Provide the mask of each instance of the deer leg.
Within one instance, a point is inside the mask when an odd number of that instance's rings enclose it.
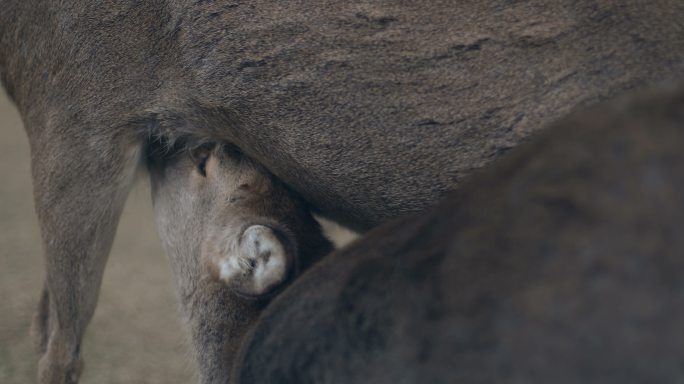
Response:
[[[40,138],[32,137],[31,144],[35,204],[39,220],[45,254],[46,276],[45,287],[33,327],[35,345],[39,355],[38,380],[40,384],[69,384],[77,382],[82,368],[80,345],[86,328],[95,310],[103,272],[119,218],[139,161],[140,145],[128,140],[107,139],[74,141],[65,137],[44,133]]]

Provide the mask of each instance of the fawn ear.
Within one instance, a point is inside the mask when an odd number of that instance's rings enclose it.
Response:
[[[227,253],[212,258],[211,270],[214,277],[227,284],[238,294],[249,296],[261,296],[271,293],[285,282],[291,273],[294,256],[292,250],[284,236],[279,234],[272,228],[262,225],[251,225],[239,237],[233,238],[235,243],[227,247]]]

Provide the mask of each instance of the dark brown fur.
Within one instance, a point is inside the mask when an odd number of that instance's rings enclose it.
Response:
[[[632,101],[611,104],[568,118],[477,176],[433,210],[377,228],[355,244],[332,255],[303,276],[267,309],[243,355],[243,365],[235,382],[248,383],[613,383],[676,383],[684,377],[684,238],[682,232],[684,213],[684,85],[678,89]]]
[[[684,70],[684,5],[681,0],[631,1],[595,1],[591,0],[375,2],[365,1],[150,1],[122,2],[2,0],[0,4],[0,78],[22,114],[31,147],[35,201],[45,249],[50,314],[46,325],[51,331],[40,364],[46,382],[63,383],[80,369],[80,343],[96,304],[100,281],[118,219],[134,175],[151,144],[158,141],[194,140],[232,143],[282,181],[321,214],[359,230],[431,206],[475,169],[486,165],[534,131],[579,106],[620,94],[624,91],[683,76]]]

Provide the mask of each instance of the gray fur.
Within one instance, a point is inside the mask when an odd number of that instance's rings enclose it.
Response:
[[[36,324],[48,324],[49,336],[39,332],[42,381],[60,383],[80,371],[79,343],[95,305],[100,279],[122,205],[137,165],[135,154],[145,155],[155,142],[213,141],[233,143],[304,199],[316,212],[361,231],[384,221],[421,210],[439,200],[475,169],[487,164],[546,123],[560,117],[573,108],[684,74],[684,4],[679,0],[600,2],[587,0],[446,2],[294,1],[152,1],[109,3],[86,1],[64,2],[1,0],[0,10],[0,78],[20,110],[30,141],[36,205],[42,229],[48,274],[46,298]]]
[[[222,383],[230,376],[234,354],[241,344],[242,338],[268,301],[268,297],[255,298],[238,295],[235,286],[228,286],[216,278],[214,262],[217,257],[212,250],[220,247],[219,243],[231,238],[233,233],[238,235],[251,225],[258,224],[277,229],[285,245],[291,252],[291,278],[330,251],[332,245],[321,235],[321,229],[302,201],[294,196],[281,183],[236,151],[213,150],[207,165],[205,177],[196,171],[196,162],[185,153],[166,159],[154,160],[150,168],[156,217],[164,247],[171,263],[178,289],[178,295],[184,317],[189,326],[194,355],[199,367],[201,383]],[[220,232],[227,236],[216,236]]]
[[[331,255],[302,276],[266,309],[243,353],[242,368],[236,371],[235,383],[395,383],[546,383],[569,384],[680,383],[684,377],[684,238],[681,234],[684,213],[684,83],[678,90],[608,105],[568,118],[473,178],[436,208],[377,228],[352,246]]]
[[[0,69],[3,81],[20,109],[32,137],[49,130],[82,140],[103,140],[115,133],[143,141],[150,135],[176,136],[189,135],[234,143],[302,195],[322,214],[362,231],[393,217],[424,209],[460,183],[465,176],[515,145],[532,131],[578,106],[684,73],[684,6],[680,0],[601,2],[587,0],[450,2],[446,1],[414,2],[323,1],[307,2],[242,1],[218,2],[147,1],[107,5],[85,1],[62,3],[3,0],[0,18]]]

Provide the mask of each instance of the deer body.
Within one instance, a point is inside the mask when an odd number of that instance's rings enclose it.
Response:
[[[684,320],[684,242],[681,235],[684,210],[684,84],[677,89],[601,106],[563,120],[479,174],[433,209],[381,226],[356,243],[333,254],[303,275],[268,307],[247,340],[233,381],[241,383],[571,383],[678,382],[684,375],[684,334],[680,331]]]
[[[388,220],[427,208],[474,170],[490,162],[538,128],[580,105],[684,74],[684,7],[679,0],[648,2],[541,1],[520,3],[503,1],[406,3],[348,2],[181,2],[161,0],[102,4],[88,1],[58,2],[3,0],[0,5],[0,78],[22,115],[31,147],[35,202],[46,254],[46,295],[37,320],[41,383],[75,382],[80,368],[80,342],[95,307],[102,274],[121,210],[135,173],[157,141],[207,141],[232,144],[301,197],[314,211],[360,231]],[[210,273],[234,282],[230,260]],[[159,183],[158,196],[167,196],[163,189],[187,188],[181,185]],[[221,381],[208,370],[203,376],[206,383]],[[195,212],[186,210],[188,222],[201,223]],[[237,285],[243,289],[261,291],[269,288]]]

